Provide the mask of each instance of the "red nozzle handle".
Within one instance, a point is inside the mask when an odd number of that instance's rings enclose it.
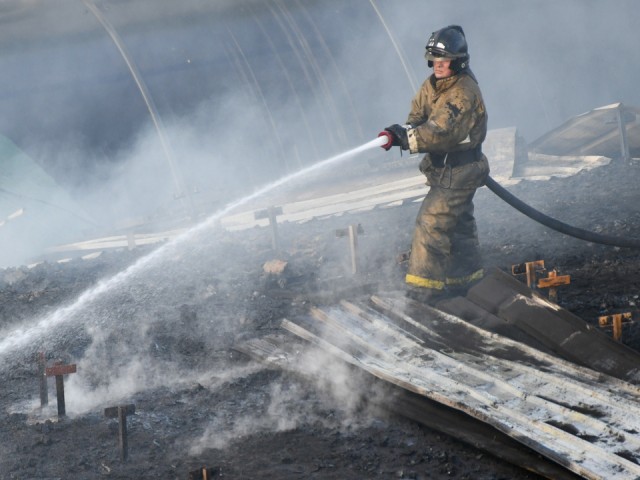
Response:
[[[393,139],[393,137],[390,132],[384,130],[378,134],[378,138],[383,136],[387,138],[387,142],[383,145],[380,146],[387,151],[392,147]]]

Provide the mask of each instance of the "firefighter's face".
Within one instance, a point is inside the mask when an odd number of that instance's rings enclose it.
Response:
[[[453,75],[453,72],[450,67],[451,63],[450,59],[441,58],[437,58],[433,60],[433,66],[434,74],[437,79],[446,78]]]

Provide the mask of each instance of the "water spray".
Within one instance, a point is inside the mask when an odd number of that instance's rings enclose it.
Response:
[[[27,352],[29,348],[36,340],[43,343],[42,338],[47,332],[76,320],[79,322],[86,321],[87,313],[84,311],[90,307],[104,295],[125,283],[134,279],[153,265],[166,260],[175,254],[177,250],[204,230],[215,226],[219,219],[245,204],[270,192],[283,185],[317,171],[350,159],[363,152],[382,146],[387,141],[384,137],[379,137],[364,144],[342,153],[277,180],[257,190],[253,193],[229,204],[203,221],[147,255],[139,259],[125,270],[87,290],[83,293],[70,305],[60,308],[29,325],[17,327],[0,332],[0,359],[18,352]]]

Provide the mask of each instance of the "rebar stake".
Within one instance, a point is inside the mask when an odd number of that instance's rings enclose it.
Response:
[[[76,373],[76,364],[65,365],[60,362],[56,362],[54,366],[45,369],[46,376],[49,377],[54,376],[56,380],[56,388],[57,402],[58,418],[62,418],[66,416],[66,410],[64,388],[64,375]]]
[[[124,463],[128,457],[128,448],[127,423],[127,416],[135,414],[135,403],[121,406],[105,408],[104,413],[105,417],[110,418],[118,418],[119,424],[119,446],[121,459]]]

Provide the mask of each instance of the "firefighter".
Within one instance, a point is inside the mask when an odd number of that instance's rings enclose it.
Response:
[[[478,82],[469,67],[468,47],[463,29],[455,24],[432,33],[427,43],[425,56],[433,72],[425,81],[413,99],[406,125],[393,124],[382,132],[390,140],[382,147],[388,150],[392,146],[398,146],[413,153],[425,153],[418,169],[426,176],[429,189],[418,213],[405,280],[408,286],[407,295],[432,304],[448,295],[464,293],[470,285],[482,278],[483,271],[474,212],[473,198],[477,188],[483,185],[489,173],[488,160],[481,150],[487,128],[487,114]]]

